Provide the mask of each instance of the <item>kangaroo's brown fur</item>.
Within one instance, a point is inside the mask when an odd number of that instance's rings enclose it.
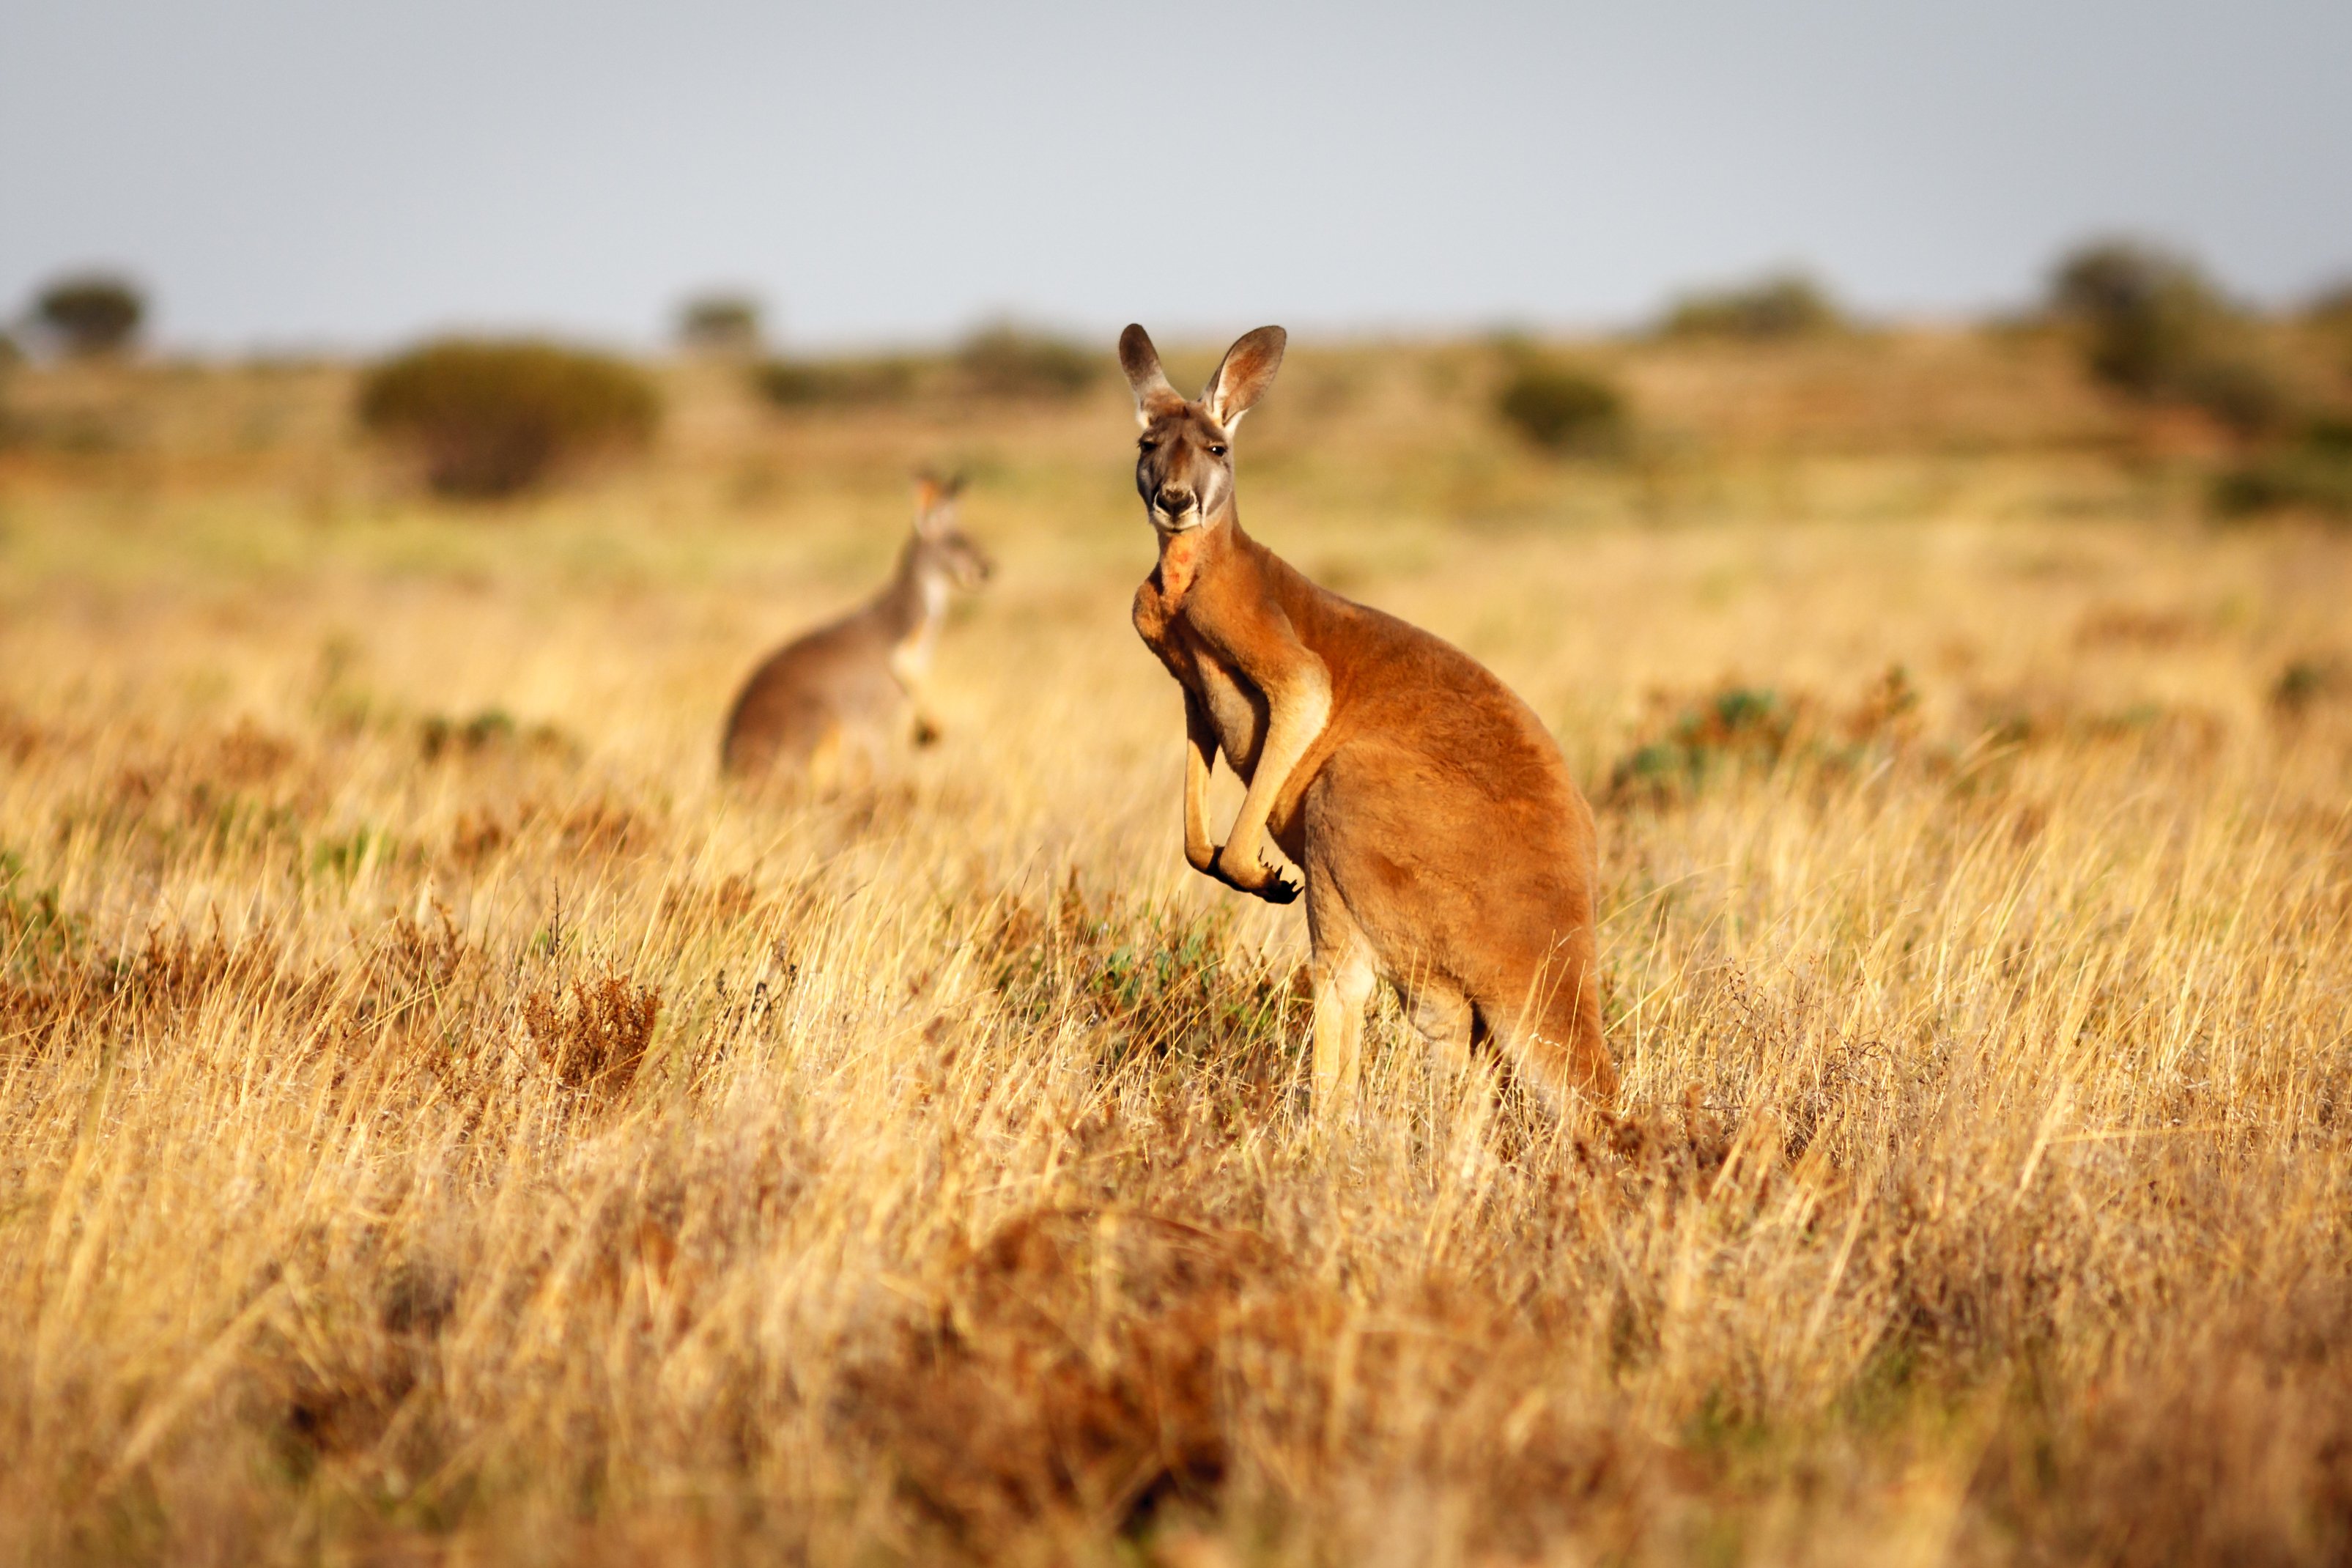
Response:
[[[872,778],[910,721],[918,743],[929,743],[940,732],[924,702],[924,690],[950,590],[973,588],[987,578],[992,566],[985,553],[955,524],[953,503],[959,482],[919,481],[914,527],[890,582],[866,605],[787,644],[757,667],[733,704],[722,743],[722,770],[732,776],[760,779],[800,779],[822,786],[848,778]]]
[[[1185,857],[1197,871],[1277,904],[1306,895],[1314,983],[1314,1085],[1318,1105],[1336,1108],[1354,1096],[1364,1006],[1378,978],[1389,980],[1449,1068],[1481,1037],[1496,1041],[1518,1075],[1557,1102],[1571,1089],[1607,1102],[1615,1080],[1601,1027],[1593,917],[1595,838],[1592,816],[1552,738],[1528,707],[1483,666],[1433,635],[1318,587],[1242,531],[1234,499],[1231,433],[1278,370],[1287,335],[1264,327],[1234,342],[1200,400],[1188,402],[1169,384],[1144,329],[1130,324],[1118,344],[1143,427],[1135,475],[1159,540],[1159,563],[1133,602],[1137,630],[1184,689],[1188,746],[1183,805]],[[1212,844],[1204,810],[1212,765],[1221,752],[1247,788],[1224,845]],[[1298,870],[1276,866],[1263,853],[1269,836]]]

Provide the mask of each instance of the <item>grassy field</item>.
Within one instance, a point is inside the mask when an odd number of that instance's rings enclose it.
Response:
[[[1600,345],[1645,422],[1627,461],[1544,464],[1490,426],[1480,344],[1304,348],[1238,445],[1250,528],[1333,587],[1429,626],[1489,662],[1551,722],[1601,815],[1603,959],[1622,1114],[1559,1127],[1490,1079],[1437,1104],[1414,1039],[1383,1003],[1353,1136],[1322,1149],[1301,1105],[1303,922],[1192,876],[1179,855],[1180,700],[1126,622],[1152,547],[1128,484],[1129,412],[1109,385],[1066,407],[763,415],[714,366],[674,369],[670,433],[650,462],[494,511],[431,508],[346,433],[339,368],[26,372],[9,395],[40,441],[0,458],[0,1554],[19,1562],[934,1561],[1350,1563],[2344,1561],[2352,1532],[2352,536],[2294,523],[2218,531],[2196,505],[2211,433],[2104,404],[2047,342],[1925,331],[1784,350]],[[902,533],[913,464],[968,463],[967,521],[1001,568],[946,633],[938,703],[949,733],[870,794],[800,804],[730,794],[714,775],[719,718],[758,654],[878,581]]]

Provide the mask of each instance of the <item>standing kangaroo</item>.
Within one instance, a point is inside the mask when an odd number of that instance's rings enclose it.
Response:
[[[741,777],[801,776],[822,786],[860,771],[870,779],[911,717],[918,744],[936,740],[940,731],[925,707],[923,694],[950,589],[975,589],[992,571],[988,556],[955,524],[953,502],[961,480],[919,479],[914,527],[890,582],[867,605],[790,642],[768,658],[751,676],[730,711],[722,745],[722,771]]]
[[[1601,1028],[1593,916],[1595,837],[1592,817],[1554,741],[1527,705],[1483,666],[1435,636],[1320,588],[1242,531],[1234,499],[1232,433],[1276,374],[1287,338],[1279,326],[1252,331],[1231,346],[1198,402],[1174,391],[1143,328],[1129,324],[1118,345],[1142,426],[1135,480],[1158,538],[1159,562],[1133,601],[1136,629],[1183,689],[1188,743],[1183,803],[1184,854],[1195,870],[1278,905],[1305,894],[1311,947],[1314,1092],[1318,1107],[1336,1110],[1355,1095],[1363,1010],[1378,978],[1390,981],[1449,1071],[1479,1040],[1496,1043],[1519,1076],[1558,1107],[1570,1090],[1611,1100],[1615,1080]],[[1247,788],[1224,844],[1213,845],[1206,819],[1207,784],[1220,751]],[[1305,879],[1265,858],[1269,836]]]

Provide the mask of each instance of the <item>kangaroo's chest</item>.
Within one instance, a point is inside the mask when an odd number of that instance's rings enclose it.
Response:
[[[910,694],[928,680],[931,670],[946,605],[946,590],[944,584],[926,581],[923,585],[921,615],[910,629],[894,635],[889,642],[887,661],[889,671],[898,686]]]
[[[1252,778],[1267,728],[1268,706],[1264,693],[1215,652],[1192,626],[1181,606],[1162,592],[1155,577],[1138,591],[1133,619],[1139,636],[1171,675],[1199,699],[1209,716],[1223,754],[1244,783]]]

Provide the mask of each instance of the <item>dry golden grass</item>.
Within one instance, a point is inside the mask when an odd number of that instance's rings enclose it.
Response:
[[[1150,546],[1125,489],[1126,413],[1110,392],[1067,412],[761,420],[690,383],[662,465],[488,516],[418,510],[334,432],[335,371],[151,388],[150,437],[0,468],[0,1549],[13,1561],[729,1560],[1234,1563],[2338,1562],[2352,1551],[2352,541],[2302,531],[2208,531],[2161,460],[2116,455],[2116,416],[2015,351],[1933,340],[1826,351],[1780,374],[1664,351],[1627,370],[1677,446],[1623,469],[1548,469],[1512,452],[1476,416],[1475,349],[1305,353],[1243,445],[1244,508],[1255,531],[1330,582],[1461,641],[1530,697],[1603,805],[1604,954],[1623,1115],[1560,1129],[1491,1082],[1440,1105],[1391,1008],[1372,1030],[1363,1121],[1326,1151],[1301,1113],[1297,915],[1241,903],[1181,868],[1177,698],[1125,623]],[[730,795],[713,766],[723,705],[761,647],[877,577],[903,525],[905,468],[960,458],[981,470],[967,516],[1003,568],[946,638],[943,743],[870,795],[802,805]],[[1978,381],[1906,424],[1867,380],[1920,366]],[[289,399],[275,435],[240,449],[235,397]],[[1750,423],[1708,446],[1717,403]]]

